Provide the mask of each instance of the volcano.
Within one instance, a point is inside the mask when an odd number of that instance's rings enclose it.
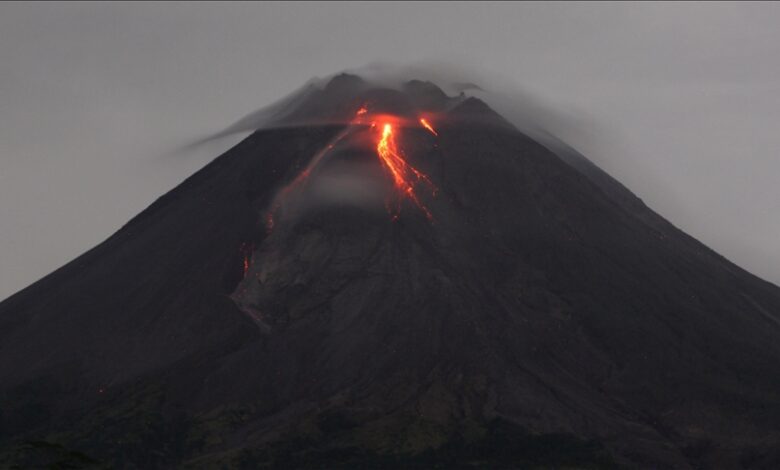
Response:
[[[274,109],[263,126],[147,208],[100,245],[0,304],[0,460],[9,466],[81,468],[780,468],[780,288],[744,271],[667,222],[624,187],[562,141],[532,139],[474,96],[449,96],[433,83],[414,80],[392,89],[343,73],[321,86],[312,85]]]

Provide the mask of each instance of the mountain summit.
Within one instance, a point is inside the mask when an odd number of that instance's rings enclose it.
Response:
[[[624,187],[563,142],[539,144],[474,97],[448,96],[434,84],[415,80],[390,89],[344,73],[322,86],[311,85],[262,115],[267,124],[155,202],[102,244],[0,304],[0,459],[24,467],[48,465],[94,468],[246,467],[251,468],[779,468],[780,455],[780,289],[749,274],[669,224]],[[234,128],[253,126],[250,115]]]

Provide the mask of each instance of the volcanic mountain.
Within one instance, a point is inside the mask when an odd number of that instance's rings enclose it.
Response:
[[[396,88],[380,87],[353,75],[338,75],[323,86],[312,85],[274,109],[262,127],[147,208],[100,245],[0,304],[0,462],[24,468],[39,466],[151,468],[780,468],[780,288],[749,274],[671,225],[616,181],[561,141],[537,142],[474,97],[447,95],[434,84],[414,80]]]

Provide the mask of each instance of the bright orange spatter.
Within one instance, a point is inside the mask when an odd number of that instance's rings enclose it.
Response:
[[[424,118],[420,118],[419,121],[422,126],[434,135],[438,137],[438,134],[428,121]]]

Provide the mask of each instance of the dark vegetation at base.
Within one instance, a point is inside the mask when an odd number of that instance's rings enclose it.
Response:
[[[89,470],[101,470],[111,468],[107,465],[99,462],[80,452],[68,449],[62,445],[45,441],[30,441],[22,443],[0,452],[0,468],[11,470],[35,470],[39,469],[54,470],[78,469]]]
[[[426,450],[420,453],[382,454],[354,446],[341,446],[331,443],[328,436],[319,439],[310,437],[290,438],[259,449],[244,449],[228,462],[210,462],[207,457],[184,467],[191,468],[204,468],[219,467],[249,469],[288,469],[292,468],[319,469],[340,469],[359,468],[382,469],[477,469],[481,468],[530,469],[553,468],[602,469],[620,469],[601,444],[594,441],[585,441],[566,434],[530,435],[517,426],[502,420],[494,420],[486,426],[486,435],[476,440],[467,440],[457,434],[439,448]],[[45,441],[29,441],[11,447],[0,453],[0,469],[48,469],[52,470],[125,468],[124,462],[139,462],[138,455],[125,461],[121,459],[110,465],[58,444]],[[132,468],[173,468],[183,465],[168,456],[157,456],[169,462],[161,467],[159,461],[147,467],[130,466]],[[138,452],[145,450],[155,454],[153,443],[136,442]]]
[[[494,420],[486,426],[487,433],[478,440],[467,440],[457,434],[439,448],[431,449],[415,454],[400,454],[392,455],[380,454],[356,447],[331,447],[312,438],[291,439],[259,450],[245,450],[240,453],[236,463],[241,469],[266,468],[272,469],[293,468],[361,468],[384,469],[408,468],[431,469],[467,469],[487,468],[526,469],[547,468],[620,469],[602,445],[594,441],[585,441],[566,434],[530,435],[517,426],[502,420]]]
[[[549,468],[614,469],[620,468],[600,442],[580,439],[570,434],[531,434],[521,426],[497,418],[485,423],[467,423],[444,430],[443,444],[436,446],[429,436],[415,433],[401,426],[397,435],[389,431],[380,437],[381,442],[406,442],[424,450],[415,453],[397,450],[381,452],[355,444],[354,437],[364,423],[347,411],[337,409],[322,412],[310,418],[315,432],[300,433],[292,429],[277,440],[261,447],[250,444],[234,453],[209,452],[204,446],[207,441],[236,432],[253,413],[250,409],[228,407],[208,420],[197,419],[165,404],[166,386],[156,380],[105,397],[104,402],[82,415],[70,417],[81,423],[77,428],[70,427],[67,421],[51,422],[48,431],[34,432],[21,441],[0,437],[0,469],[44,469],[48,470],[130,468],[134,469],[185,468],[347,469],[352,468],[385,469],[409,468],[432,469],[486,468],[527,469]]]

